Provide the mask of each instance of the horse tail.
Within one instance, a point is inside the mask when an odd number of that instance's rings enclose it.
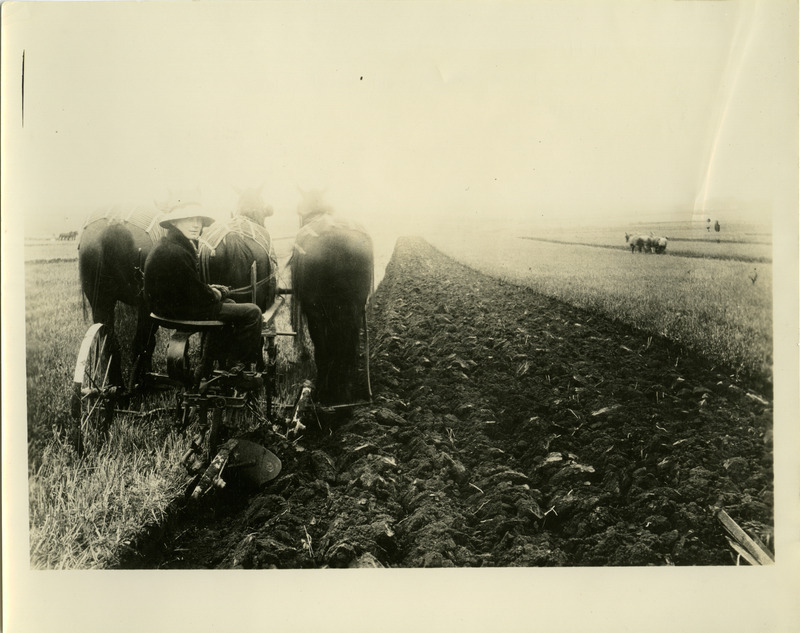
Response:
[[[92,309],[93,319],[113,327],[114,315],[114,306],[118,300],[135,305],[138,295],[135,273],[137,255],[133,237],[128,229],[121,224],[112,224],[98,231],[82,245],[79,260],[79,268],[83,292]]]
[[[134,272],[137,265],[137,253],[133,237],[128,229],[121,224],[111,224],[103,233],[101,241],[101,266],[116,288],[124,291],[116,296],[134,297],[138,295],[138,289],[134,287],[135,283]]]
[[[96,235],[88,238],[85,232],[78,246],[79,281],[81,290],[82,309],[84,320],[88,319],[87,299],[92,311],[92,319],[96,317],[98,310],[98,301],[100,297],[100,282],[103,271],[102,240]]]

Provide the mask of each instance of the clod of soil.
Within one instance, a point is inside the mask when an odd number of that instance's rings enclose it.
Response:
[[[722,506],[744,529],[768,542],[773,523],[772,424],[771,394],[763,384],[747,384],[666,341],[470,270],[444,256],[420,239],[400,239],[385,276],[370,304],[370,329],[374,402],[339,419],[322,421],[324,430],[293,445],[273,435],[260,439],[284,461],[282,475],[251,495],[230,488],[202,506],[183,512],[182,522],[144,556],[130,555],[124,566],[175,568],[464,567],[469,566],[724,565],[736,562],[710,507]]]

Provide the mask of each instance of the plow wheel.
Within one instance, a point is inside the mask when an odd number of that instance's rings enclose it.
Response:
[[[101,322],[90,327],[80,347],[75,370],[71,403],[71,410],[75,423],[69,434],[69,439],[81,456],[91,444],[98,447],[106,437],[113,418],[118,387],[115,383],[118,371],[115,363],[119,362],[112,350],[112,339],[106,327]]]

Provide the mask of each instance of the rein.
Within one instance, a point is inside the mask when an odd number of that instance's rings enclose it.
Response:
[[[209,277],[209,257],[208,252],[204,250],[200,254],[201,277],[207,284]],[[228,296],[231,297],[235,295],[238,296],[249,295],[252,291],[252,285],[248,285],[237,288],[230,289]],[[256,292],[257,291],[272,280],[276,275],[278,271],[272,271],[269,276],[263,278],[255,283]]]
[[[229,296],[237,294],[241,294],[246,292],[249,293],[253,290],[251,285],[247,285],[239,288],[229,290]],[[274,276],[274,274],[270,274],[269,276],[257,281],[256,286],[257,290],[270,281]]]

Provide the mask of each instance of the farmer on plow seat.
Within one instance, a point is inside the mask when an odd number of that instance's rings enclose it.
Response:
[[[257,305],[250,303],[236,303],[228,298],[229,288],[214,284],[206,284],[201,277],[197,242],[204,228],[215,221],[206,214],[198,198],[191,196],[178,199],[158,223],[168,231],[148,255],[144,271],[145,297],[153,313],[166,319],[198,321],[218,320],[233,326],[232,340],[225,340],[229,372],[237,373],[245,368],[245,364],[255,362],[258,370],[263,362],[262,349],[262,311]],[[215,341],[215,348],[222,349],[221,341]]]

